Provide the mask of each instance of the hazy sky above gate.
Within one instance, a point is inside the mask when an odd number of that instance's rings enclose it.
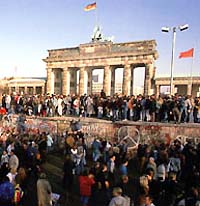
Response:
[[[85,12],[83,9],[86,5],[95,2],[88,0],[9,0],[0,2],[0,77],[10,76],[14,75],[21,76],[46,76],[45,63],[41,60],[48,55],[47,50],[49,49],[64,48],[77,46],[82,43],[86,43],[90,42],[95,22],[95,11]],[[170,66],[172,45],[172,33],[161,33],[161,27],[166,26],[172,27],[184,24],[189,24],[189,29],[183,32],[177,31],[175,63],[174,75],[189,75],[191,67],[191,59],[178,59],[179,53],[195,46],[195,55],[193,69],[193,73],[200,75],[200,0],[97,0],[97,9],[99,23],[102,28],[102,33],[106,36],[115,36],[114,43],[155,39],[157,42],[157,48],[160,58],[156,61],[157,75],[170,75]]]

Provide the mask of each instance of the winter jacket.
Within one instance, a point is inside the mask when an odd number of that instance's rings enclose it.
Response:
[[[80,191],[80,195],[83,196],[91,196],[91,188],[94,183],[95,185],[95,183],[94,179],[87,176],[81,176],[79,177]]]

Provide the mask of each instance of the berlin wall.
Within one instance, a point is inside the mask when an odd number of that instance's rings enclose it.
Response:
[[[62,133],[66,131],[70,131],[70,122],[73,120],[80,121],[81,129],[84,133],[86,138],[89,143],[93,141],[93,139],[97,137],[101,138],[105,138],[113,143],[118,143],[126,139],[133,146],[140,144],[155,144],[163,142],[169,144],[175,139],[179,139],[183,143],[185,143],[187,139],[190,139],[196,143],[200,142],[200,124],[176,124],[166,123],[134,122],[129,121],[117,122],[113,122],[105,120],[101,120],[92,118],[85,118],[63,117],[44,118],[40,117],[27,117],[26,126],[29,132],[33,133],[37,131],[42,132],[48,132],[53,134]],[[0,133],[6,130],[16,127],[16,116],[13,116],[10,121],[4,121],[6,120],[0,122]]]

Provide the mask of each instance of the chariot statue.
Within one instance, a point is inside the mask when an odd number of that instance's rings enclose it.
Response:
[[[110,37],[106,37],[102,34],[101,27],[97,25],[94,27],[93,33],[91,37],[92,37],[92,42],[107,42],[105,41],[113,42],[114,38],[114,36]]]

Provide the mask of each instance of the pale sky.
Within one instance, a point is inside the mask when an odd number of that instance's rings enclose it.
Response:
[[[95,22],[95,11],[85,12],[83,9],[86,5],[95,2],[90,0],[8,0],[6,1],[0,1],[0,71],[0,77],[10,76],[14,75],[28,77],[32,76],[37,77],[46,77],[45,63],[41,60],[48,56],[47,50],[71,47],[77,46],[82,43],[89,43]],[[200,0],[102,0],[97,0],[97,12],[100,26],[102,27],[102,31],[105,36],[115,36],[114,43],[155,39],[157,43],[157,48],[160,58],[156,61],[157,75],[166,75],[170,76],[170,68],[172,44],[172,33],[161,33],[161,27],[166,26],[172,27],[184,24],[189,24],[189,29],[185,31],[181,32],[177,29],[176,50],[174,72],[175,75],[189,75],[191,67],[191,59],[178,59],[179,53],[195,47],[195,55],[193,67],[193,73],[200,75],[200,27],[199,23],[200,15]]]

